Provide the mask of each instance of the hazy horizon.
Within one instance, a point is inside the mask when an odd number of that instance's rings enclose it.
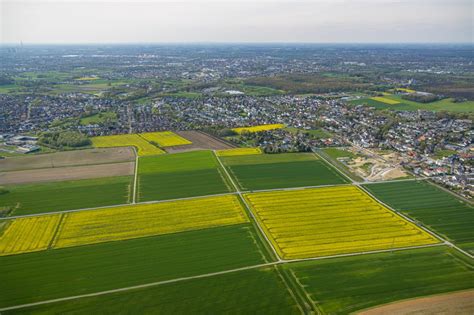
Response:
[[[173,2],[164,0],[143,0],[134,2],[122,0],[83,1],[63,0],[0,0],[1,30],[1,44],[8,44],[92,44],[301,44],[473,44],[473,5],[471,1],[459,0],[352,0],[274,1],[270,0],[240,1],[190,0]]]

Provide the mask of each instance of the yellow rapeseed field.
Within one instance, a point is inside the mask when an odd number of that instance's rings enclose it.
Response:
[[[137,150],[138,156],[156,155],[165,153],[164,151],[157,147],[151,144],[136,134],[126,134],[122,135],[100,136],[91,138],[93,146],[98,148],[107,147],[115,147],[134,146]]]
[[[251,155],[261,154],[263,153],[260,148],[232,148],[234,149],[217,150],[216,152],[217,156],[223,157],[232,156]]]
[[[370,99],[381,102],[386,104],[393,105],[401,103],[397,100],[393,100],[385,97],[371,97]]]
[[[269,130],[278,129],[284,128],[286,126],[283,124],[269,124],[267,125],[261,125],[249,127],[233,128],[232,130],[239,134],[245,132],[249,132],[251,133],[256,132]]]
[[[354,186],[341,186],[288,191],[278,191],[246,194],[245,197],[249,202],[265,232],[282,258],[289,259],[327,256],[350,253],[386,249],[437,243],[436,239],[413,224],[403,219],[380,204],[360,189]]]
[[[396,88],[395,90],[404,92],[409,93],[415,93],[416,91],[416,90],[404,88]]]
[[[164,147],[182,145],[192,144],[192,142],[170,131],[166,131],[162,132],[152,132],[139,134],[148,141],[152,141],[157,143],[159,146]]]
[[[121,240],[200,229],[243,223],[249,221],[236,196],[232,195],[148,204],[136,205],[67,213],[63,220],[53,247],[58,248]]]
[[[47,249],[54,236],[56,227],[60,220],[61,215],[46,215],[42,216],[38,216],[21,218],[11,220],[6,228],[0,236],[0,256],[24,253],[38,251]]]

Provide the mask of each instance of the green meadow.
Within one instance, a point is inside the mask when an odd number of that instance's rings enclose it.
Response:
[[[246,156],[224,157],[221,159],[242,190],[254,190],[280,188],[298,187],[348,183],[346,179],[339,174],[335,169],[322,160],[318,159],[313,153],[289,153],[287,154],[270,154]]]
[[[474,207],[466,202],[439,188],[425,181],[410,181],[408,182],[396,182],[365,185],[364,187],[374,194],[375,196],[395,209],[404,213],[431,229],[441,234],[448,239],[463,247],[463,243],[474,243]],[[473,253],[474,247],[467,245],[469,250]]]
[[[142,201],[161,200],[224,193],[231,191],[231,187],[227,180],[212,151],[195,151],[189,152],[157,156],[143,157],[139,159],[138,176],[138,200]]]
[[[223,227],[106,243],[9,256],[0,257],[1,290],[0,301],[0,308],[10,306],[125,287],[216,272],[264,263],[264,255],[254,240],[257,236],[249,223],[235,226]]]
[[[36,214],[48,212],[86,208],[123,204],[130,202],[131,188],[133,177],[129,176],[120,176],[94,179],[28,184],[14,185],[4,186],[5,193],[0,194],[0,208],[7,208],[12,210],[10,215],[15,215]]]
[[[325,314],[348,314],[363,309],[382,304],[405,299],[460,290],[471,289],[474,283],[473,262],[465,256],[445,246],[422,249],[348,257],[290,264],[282,266],[291,270],[313,300]]]

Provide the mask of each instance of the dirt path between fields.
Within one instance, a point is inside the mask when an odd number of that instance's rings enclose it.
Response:
[[[85,179],[119,176],[134,175],[135,163],[133,162],[126,162],[124,163],[78,166],[41,169],[18,171],[13,171],[0,173],[0,185],[22,184],[31,183],[55,181],[59,181]]]
[[[370,309],[357,313],[359,315],[396,315],[421,314],[425,315],[440,314],[453,315],[470,314],[474,314],[474,290],[452,293],[451,293],[429,297],[419,298],[405,301],[397,302],[382,306]]]

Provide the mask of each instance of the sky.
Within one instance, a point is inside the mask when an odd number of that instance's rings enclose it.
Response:
[[[364,43],[473,43],[474,1],[470,0],[242,0],[238,1],[232,0],[114,0],[0,0],[0,43],[43,43],[60,44],[83,43],[120,43],[253,42]]]

